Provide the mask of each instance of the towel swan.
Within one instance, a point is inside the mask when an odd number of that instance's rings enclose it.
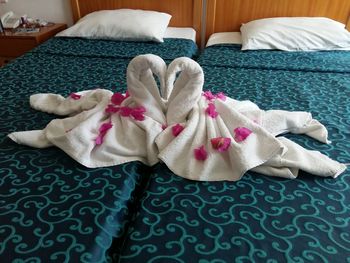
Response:
[[[9,133],[10,138],[18,143],[40,148],[55,146],[60,148],[80,163],[88,167],[110,166],[137,160],[152,166],[161,160],[176,174],[185,178],[202,181],[239,180],[247,170],[251,170],[268,175],[289,178],[296,178],[300,169],[316,175],[336,177],[346,169],[345,165],[332,160],[319,152],[307,150],[286,138],[275,136],[289,132],[307,135],[328,144],[326,128],[306,112],[292,112],[276,110],[264,111],[250,101],[238,101],[227,97],[221,93],[215,95],[208,91],[203,92],[204,75],[200,66],[194,61],[188,58],[177,58],[167,67],[162,58],[149,54],[136,57],[130,62],[127,71],[127,85],[128,93],[124,95],[101,89],[91,90],[71,94],[68,98],[53,94],[38,94],[30,96],[30,103],[33,108],[42,111],[68,117],[63,119],[54,119],[42,130]],[[158,77],[159,88],[154,76]]]

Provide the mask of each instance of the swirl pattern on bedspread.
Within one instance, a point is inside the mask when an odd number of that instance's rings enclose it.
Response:
[[[241,45],[220,44],[206,48],[198,61],[203,66],[211,66],[234,67],[258,69],[291,70],[321,72],[327,72],[350,73],[349,51],[332,51],[304,52],[300,51],[290,52],[275,50],[256,50],[240,51]]]
[[[194,262],[330,262],[336,256],[348,261],[350,256],[349,224],[348,220],[349,208],[346,201],[349,197],[349,176],[342,177],[337,180],[310,177],[305,175],[295,180],[287,180],[267,177],[252,173],[248,173],[239,181],[235,183],[226,182],[216,183],[193,182],[177,177],[163,165],[159,165],[151,179],[148,189],[142,201],[142,208],[130,230],[127,241],[124,245],[120,262],[188,262],[189,257]]]
[[[149,54],[149,53],[157,55],[161,57],[165,60],[172,60],[178,57],[193,57],[198,52],[197,45],[191,40],[187,39],[165,38],[163,43],[126,41],[103,40],[89,39],[75,38],[57,37],[49,40],[32,51],[32,52],[39,53],[52,54],[70,56],[98,57],[119,58],[128,58],[130,59],[141,54]]]
[[[350,262],[350,205],[350,169],[336,179],[315,177],[302,172],[296,180],[287,180],[269,177],[249,172],[238,182],[217,182],[205,183],[189,181],[176,176],[164,165],[158,165],[151,178],[149,186],[143,197],[141,207],[132,224],[121,255],[121,262],[189,262],[228,262]],[[203,65],[206,89],[216,93],[222,91],[231,97],[240,100],[250,99],[264,109],[282,109],[296,111],[309,111],[327,127],[332,144],[325,145],[305,136],[287,135],[287,137],[308,149],[315,149],[341,162],[350,163],[350,74],[313,70],[283,70],[263,69],[232,66],[228,67]],[[350,52],[342,54],[347,56],[345,61],[350,62]]]

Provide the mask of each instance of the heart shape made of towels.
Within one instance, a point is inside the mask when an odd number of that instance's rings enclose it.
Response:
[[[190,59],[185,57],[178,58],[171,62],[167,69],[165,62],[160,57],[151,54],[136,56],[130,63],[127,70],[127,75],[128,91],[138,105],[147,105],[147,115],[161,123],[168,124],[178,123],[186,119],[193,106],[197,104],[201,97],[204,80],[204,75],[201,67],[197,63]],[[158,78],[160,86],[159,88],[154,76]]]
[[[210,92],[203,92],[204,74],[199,64],[188,58],[177,58],[168,65],[159,57],[151,54],[136,56],[129,64],[127,71],[127,82],[129,97],[123,95],[118,103],[114,102],[112,91],[100,89],[79,92],[67,98],[54,94],[35,94],[30,97],[30,104],[35,109],[59,115],[70,115],[66,118],[53,120],[42,130],[9,133],[10,138],[18,143],[40,148],[55,146],[60,148],[77,161],[88,167],[96,167],[109,166],[137,160],[149,165],[153,165],[162,160],[174,174],[193,180],[210,181],[228,180],[235,181],[240,179],[246,171],[252,170],[268,175],[289,178],[296,178],[300,169],[316,175],[336,177],[346,169],[345,165],[332,160],[319,152],[307,150],[287,139],[275,136],[287,132],[305,134],[327,144],[327,129],[307,112],[292,112],[277,110],[264,111],[250,101],[238,101],[220,94],[215,95]]]

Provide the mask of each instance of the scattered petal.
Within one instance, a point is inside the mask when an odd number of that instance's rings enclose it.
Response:
[[[142,121],[145,119],[144,113],[146,112],[146,108],[142,106],[137,107],[133,108],[130,114],[135,120]]]
[[[132,114],[130,113],[134,110],[132,108],[125,106],[127,107],[120,107],[120,115],[124,117],[128,117]]]
[[[120,105],[125,99],[126,97],[121,93],[120,93],[116,92],[118,93],[114,93],[111,98],[111,102],[116,105]]]
[[[95,144],[97,145],[101,145],[103,142],[103,137],[100,133],[96,138],[95,140]]]
[[[234,130],[235,135],[234,139],[238,142],[241,142],[245,140],[252,132],[251,130],[245,127],[239,127],[235,129]]]
[[[222,92],[220,92],[216,94],[216,98],[221,99],[219,100],[225,101],[226,99],[226,95]]]
[[[167,124],[162,124],[162,130],[164,130],[168,127]]]
[[[173,136],[177,137],[184,129],[184,125],[183,127],[181,124],[177,124],[172,127],[172,132]]]
[[[197,160],[202,161],[206,160],[208,156],[208,154],[206,150],[205,149],[204,145],[203,145],[198,148],[194,149],[194,155]]]
[[[128,91],[127,90],[124,96],[125,99],[129,97],[130,97],[130,95]]]
[[[106,107],[105,112],[108,113],[115,113],[119,111],[120,109],[120,107],[115,107],[114,105],[110,104]]]
[[[72,93],[68,96],[71,98],[75,100],[79,100],[81,97],[82,96],[76,93]]]
[[[99,134],[95,139],[95,144],[97,145],[101,145],[103,142],[104,137],[109,129],[113,126],[111,122],[107,122],[109,123],[104,123],[100,126],[99,130]]]
[[[204,90],[203,95],[208,101],[210,101],[216,98],[215,95],[213,95],[211,91],[205,91]]]
[[[218,151],[221,152],[227,151],[231,144],[231,139],[226,137],[219,137],[211,139],[211,143],[213,148]]]
[[[111,122],[107,122],[109,123],[104,123],[100,126],[99,131],[101,133],[105,133],[113,126]]]
[[[216,108],[214,104],[213,103],[209,103],[207,108],[206,111],[206,112],[210,117],[215,118],[218,116],[218,112],[216,112]]]

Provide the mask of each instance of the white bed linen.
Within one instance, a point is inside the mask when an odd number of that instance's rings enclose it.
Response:
[[[218,44],[242,44],[241,33],[239,32],[221,32],[219,33],[215,33],[210,36],[206,46],[207,47]]]
[[[164,37],[165,38],[178,38],[189,39],[195,42],[196,42],[196,32],[193,28],[187,27],[168,27],[166,30]]]
[[[215,33],[210,36],[207,42],[206,47],[219,44],[240,44],[241,46],[242,42],[241,33],[239,32],[218,32],[220,33]],[[341,48],[337,50],[350,50],[350,48]]]

